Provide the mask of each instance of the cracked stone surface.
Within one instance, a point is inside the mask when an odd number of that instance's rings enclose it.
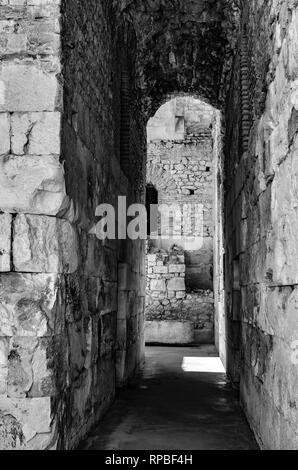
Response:
[[[72,273],[77,270],[79,259],[77,234],[75,229],[68,221],[51,217],[24,215],[19,215],[15,218],[14,225],[13,254],[13,263],[16,271],[23,272],[48,273]]]
[[[25,212],[50,215],[55,215],[68,206],[68,201],[65,190],[64,169],[57,156],[41,155],[26,155],[22,156],[10,155],[0,157],[0,210],[13,213],[18,212]]]
[[[23,114],[14,113],[11,118],[11,145],[12,153],[19,155],[29,154],[34,155],[41,155],[60,154],[60,128],[61,114],[57,112],[44,112],[42,113],[33,113]]]

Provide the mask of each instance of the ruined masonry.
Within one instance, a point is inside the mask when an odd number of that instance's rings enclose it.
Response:
[[[210,106],[193,97],[177,96],[161,106],[153,118],[149,120],[147,127],[147,138],[148,142],[146,179],[149,186],[155,188],[157,201],[161,216],[158,222],[158,234],[169,236],[155,240],[151,235],[148,241],[146,307],[145,311],[146,319],[145,339],[147,343],[172,344],[212,344],[214,339],[213,251],[214,239],[214,155],[216,151],[215,144],[216,111]],[[172,208],[170,227],[164,230],[162,217],[167,215],[163,207]]]
[[[213,125],[213,215],[212,222],[213,283],[195,294],[208,304],[213,290],[215,342],[233,385],[239,390],[242,407],[262,449],[298,449],[298,368],[293,355],[298,337],[297,308],[298,301],[297,132],[298,98],[298,0],[171,0],[0,0],[0,429],[0,449],[74,449],[109,409],[117,388],[127,383],[144,361],[144,317],[146,298],[146,242],[138,240],[98,240],[92,231],[97,219],[94,212],[100,203],[116,204],[117,195],[126,195],[128,204],[145,203],[146,187],[147,122],[166,101],[185,95],[197,98],[215,110]],[[185,254],[185,274],[170,272],[172,263],[163,260],[163,267],[170,270],[164,293],[175,296],[193,318],[187,296],[182,297],[188,282],[199,281],[197,262],[191,263]],[[149,162],[160,147],[148,151]],[[197,322],[210,323],[198,313]],[[197,185],[183,189],[197,192]],[[154,287],[165,281],[160,277]]]

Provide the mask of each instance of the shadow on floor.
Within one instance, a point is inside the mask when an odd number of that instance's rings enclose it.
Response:
[[[120,391],[114,405],[102,421],[83,444],[80,449],[91,450],[254,450],[258,448],[233,391],[227,382],[221,363],[212,346],[206,346],[199,348],[151,347],[146,348],[146,364],[144,369],[126,389]]]

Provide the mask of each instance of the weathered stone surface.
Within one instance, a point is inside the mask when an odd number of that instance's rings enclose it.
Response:
[[[4,337],[0,338],[0,396],[2,395],[6,396],[7,394],[7,390],[8,368],[8,360],[9,342],[8,338],[2,338]]]
[[[64,321],[63,314],[65,308],[62,304],[62,300],[59,296],[59,280],[57,276],[52,274],[23,274],[12,273],[0,275],[0,337],[13,337],[14,335],[21,338],[28,337],[42,337],[49,336],[54,333],[59,334]]]
[[[33,384],[33,373],[31,363],[34,351],[38,345],[38,340],[31,338],[14,338],[10,347],[8,362],[8,396],[11,398],[15,397],[20,398],[26,398],[27,395]]]
[[[65,208],[67,201],[65,190],[64,173],[63,167],[56,156],[12,156],[0,156],[0,210],[8,212],[25,212],[52,215],[56,215],[60,211]]]
[[[24,444],[24,437],[21,425],[14,417],[10,414],[5,415],[0,412],[0,450],[11,450],[22,449]]]
[[[173,278],[168,281],[167,286],[168,290],[171,291],[185,291],[185,282],[184,278],[178,277],[177,278]]]
[[[166,290],[166,285],[165,280],[161,280],[163,279],[159,280],[152,280],[150,284],[150,290],[152,291],[156,291],[165,292]]]
[[[244,45],[241,52],[241,74],[237,76],[237,64],[231,92],[233,99],[226,116],[230,137],[226,143],[225,186],[228,190],[225,198],[226,212],[226,303],[229,317],[227,324],[227,358],[229,374],[236,382],[240,382],[241,400],[249,421],[263,449],[297,449],[297,354],[297,261],[297,107],[298,86],[297,49],[298,45],[297,26],[297,6],[295,2],[283,0],[279,2],[251,2],[248,6],[247,25],[247,38],[243,38]],[[239,144],[245,152],[239,161]],[[239,123],[241,128],[241,136],[235,130]],[[242,97],[237,91],[242,88]],[[243,113],[235,111],[241,108]]]
[[[40,68],[32,64],[28,65],[23,65],[14,63],[12,64],[3,62],[0,68],[0,112],[7,111],[13,112],[44,111],[54,111],[59,103],[60,86],[54,73],[49,73],[44,71]]]
[[[0,155],[5,155],[10,153],[10,115],[7,113],[0,113],[0,133],[1,137],[0,144]]]
[[[21,399],[0,397],[0,404],[1,414],[5,421],[8,416],[12,419],[10,432],[6,427],[10,439],[13,439],[12,429],[17,429],[16,447],[23,446],[30,449],[30,441],[35,438],[39,434],[47,434],[48,445],[53,444],[53,437],[51,434],[51,402],[50,398],[37,398],[31,399],[25,398]],[[0,440],[0,446],[2,446],[2,442]]]
[[[169,265],[169,273],[185,273],[186,268],[185,265]]]
[[[49,366],[51,359],[49,345],[49,340],[45,340],[29,337],[15,337],[10,340],[8,359],[7,396],[11,398],[23,398],[30,397],[32,398],[53,396],[55,392],[55,387],[53,373]]]
[[[72,273],[77,270],[79,261],[77,233],[74,227],[67,221],[50,217],[40,216],[18,215],[15,220],[14,225],[13,256],[13,262],[16,271],[22,272],[45,273]]]
[[[0,214],[0,272],[10,271],[11,267],[11,243],[12,221],[12,216],[9,214]]]
[[[167,321],[147,321],[145,327],[145,340],[147,344],[155,344],[153,343],[162,344],[171,344],[175,345],[182,344],[190,344],[194,343],[194,328],[192,323],[185,322]]]
[[[60,140],[61,114],[58,112],[43,112],[41,113],[28,113],[24,114],[14,113],[11,118],[11,150],[13,154],[20,155],[28,154],[33,155],[41,155],[60,154]]]
[[[277,283],[281,283],[285,285],[294,284],[298,284],[298,269],[297,265],[293,260],[298,256],[297,235],[298,226],[297,209],[298,187],[297,179],[298,175],[297,153],[298,149],[298,138],[297,136],[291,152],[286,160],[280,165],[275,177],[272,187],[272,197],[271,222],[273,225],[273,234],[272,241],[269,246],[274,253],[273,258],[268,253],[268,262],[272,270],[273,276],[272,280]]]

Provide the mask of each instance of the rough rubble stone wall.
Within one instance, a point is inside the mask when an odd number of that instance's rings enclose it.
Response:
[[[153,185],[158,192],[158,202],[161,211],[163,204],[173,206],[177,204],[182,208],[185,204],[202,205],[202,214],[196,209],[196,215],[201,214],[200,224],[195,235],[202,238],[202,247],[195,252],[183,248],[180,255],[172,251],[173,239],[156,242],[150,241],[151,249],[147,257],[147,284],[146,321],[171,321],[192,322],[198,341],[202,340],[212,342],[214,337],[213,286],[212,272],[213,262],[213,144],[212,126],[215,112],[211,106],[191,97],[180,96],[174,98],[160,108],[154,117],[150,119],[147,127],[148,139],[147,162],[147,183]],[[190,234],[187,230],[195,226],[194,213],[183,224],[183,234]],[[174,234],[181,235],[181,226],[173,220],[171,229]],[[157,256],[154,248],[155,243],[163,249]]]
[[[170,321],[189,322],[193,325],[195,341],[199,343],[205,342],[211,343],[214,336],[214,299],[213,292],[209,290],[205,290],[187,291],[185,284],[185,255],[183,250],[175,249],[169,252],[150,249],[147,255],[147,285],[146,308],[146,321]]]
[[[197,252],[187,252],[187,282],[190,287],[212,288],[213,242],[213,178],[212,143],[209,135],[207,139],[203,138],[191,139],[183,141],[159,142],[153,142],[148,145],[147,181],[153,184],[158,192],[158,200],[160,205],[165,204],[171,205],[178,204],[182,207],[186,204],[198,204],[203,206],[201,225],[198,228],[198,236],[203,237],[203,247]],[[194,227],[194,216],[190,221]]]
[[[269,449],[298,449],[298,424],[297,401],[298,371],[294,350],[298,336],[297,309],[298,294],[297,247],[297,207],[298,85],[298,1],[286,0],[250,1],[243,13],[243,36],[248,38],[249,61],[243,60],[246,50],[242,48],[235,63],[233,87],[231,93],[227,118],[226,173],[226,278],[228,329],[228,365],[230,373],[236,381],[240,380],[241,398],[245,411],[262,447]],[[246,153],[244,143],[248,134]],[[236,112],[242,107],[242,113]]]
[[[183,223],[183,233],[188,234],[187,230],[197,228],[196,236],[202,237],[203,245],[198,251],[186,251],[186,284],[189,289],[213,289],[213,244],[214,218],[213,209],[214,199],[213,194],[214,162],[212,126],[215,112],[213,108],[199,100],[189,97],[180,96],[163,105],[155,116],[148,122],[147,179],[147,183],[153,185],[158,192],[158,202],[160,206],[178,204],[182,209],[185,204],[197,205],[203,207],[199,226],[195,228],[194,211],[188,220],[189,225]],[[173,220],[174,233],[181,234],[181,227],[176,225]],[[164,241],[162,248],[171,248]],[[195,212],[198,216],[200,208]]]
[[[134,183],[128,181],[121,168],[120,131],[121,69],[127,57],[119,57],[117,46],[131,51],[130,73],[133,78],[133,48],[130,43],[132,35],[119,18],[118,2],[92,1],[1,1],[0,129],[1,133],[0,216],[1,220],[0,239],[0,448],[73,448],[107,408],[115,395],[116,379],[120,385],[130,376],[143,359],[143,314],[145,299],[145,264],[143,243],[100,242],[94,235],[95,207],[102,202],[115,203],[115,194],[128,195],[128,203],[143,200],[145,129],[137,114],[132,115],[130,124],[131,168],[138,168]]]

